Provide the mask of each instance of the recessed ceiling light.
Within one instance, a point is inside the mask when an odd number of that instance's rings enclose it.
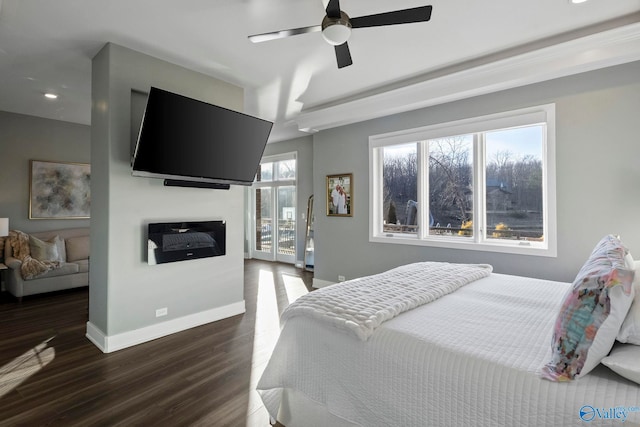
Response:
[[[58,95],[53,93],[45,93],[44,96],[49,99],[57,99],[58,97]]]
[[[578,4],[586,2],[588,0],[570,0],[572,4]]]

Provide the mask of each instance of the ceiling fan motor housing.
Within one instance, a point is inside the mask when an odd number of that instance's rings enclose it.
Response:
[[[334,18],[327,16],[325,16],[322,22],[322,35],[327,42],[333,45],[342,45],[347,41],[351,33],[351,25],[349,16],[345,12],[341,11],[341,16],[338,18]]]

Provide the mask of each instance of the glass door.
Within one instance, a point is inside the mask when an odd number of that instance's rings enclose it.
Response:
[[[253,186],[252,201],[254,212],[252,228],[254,236],[251,256],[254,258],[291,263],[296,263],[296,239],[297,231],[296,210],[296,185],[295,181],[296,161],[294,153],[282,156],[263,158],[256,181]]]
[[[295,186],[282,186],[278,188],[277,202],[278,222],[278,239],[276,259],[283,262],[295,263],[296,241],[296,213],[295,202],[296,192]]]
[[[256,209],[255,231],[254,252],[253,257],[263,259],[271,260],[273,257],[273,229],[272,188],[268,187],[254,189],[254,198]]]

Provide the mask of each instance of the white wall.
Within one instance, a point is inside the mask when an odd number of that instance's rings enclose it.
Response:
[[[460,262],[484,262],[492,264],[496,272],[529,276],[571,282],[580,267],[600,238],[609,233],[620,234],[632,252],[640,259],[640,169],[639,165],[640,153],[640,62],[628,64],[546,82],[324,131],[314,135],[314,190],[318,206],[327,201],[324,192],[326,174],[354,172],[354,215],[350,218],[325,216],[316,209],[315,279],[336,282],[338,274],[350,278],[375,273],[405,263],[426,260]],[[368,168],[368,136],[552,102],[556,103],[558,258],[537,257],[368,242],[369,173]]]
[[[94,57],[92,71],[92,192],[90,306],[88,335],[103,351],[112,351],[192,326],[243,312],[243,233],[244,193],[242,187],[232,186],[230,191],[171,187],[164,187],[161,179],[132,177],[130,164],[132,91],[149,92],[150,85],[239,111],[243,109],[243,92],[241,88],[113,44],[108,44]],[[151,266],[146,264],[147,223],[218,219],[227,220],[226,256]],[[168,316],[155,318],[155,310],[168,307]]]

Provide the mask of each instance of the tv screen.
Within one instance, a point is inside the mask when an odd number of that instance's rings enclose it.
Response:
[[[151,87],[132,160],[132,174],[138,176],[213,183],[250,185],[253,181],[271,130],[273,123],[265,120],[156,88]]]

